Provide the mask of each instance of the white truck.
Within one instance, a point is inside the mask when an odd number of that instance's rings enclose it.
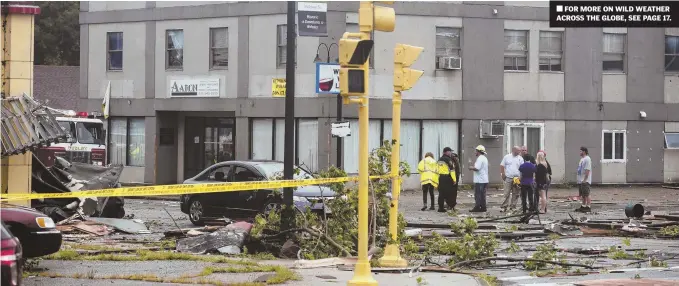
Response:
[[[53,143],[48,147],[41,148],[36,152],[38,157],[46,167],[52,166],[57,156],[61,157],[71,162],[85,163],[102,166],[107,165],[107,157],[106,134],[102,120],[98,118],[102,114],[95,112],[77,112],[70,110],[62,110],[49,108],[51,112],[55,113],[57,122],[70,135],[65,142]]]

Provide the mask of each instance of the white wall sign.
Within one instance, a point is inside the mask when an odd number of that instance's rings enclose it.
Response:
[[[342,137],[351,136],[350,123],[348,122],[339,122],[335,123],[331,123],[331,133],[332,137]]]
[[[168,88],[169,92],[169,97],[219,97],[220,93],[220,78],[200,78],[196,79],[170,79]]]

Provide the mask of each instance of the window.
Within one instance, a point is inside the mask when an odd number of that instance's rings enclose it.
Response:
[[[210,60],[212,68],[224,68],[228,67],[228,28],[210,28]]]
[[[613,71],[624,72],[624,67],[626,34],[619,34],[603,33],[603,71]]]
[[[103,134],[102,123],[78,122],[74,125],[76,125],[76,136],[79,143],[84,144],[105,144],[103,138]]]
[[[184,43],[183,30],[166,30],[166,49],[167,53],[166,56],[167,60],[166,65],[166,69],[176,69],[181,70],[183,67],[183,49]]]
[[[358,119],[349,119],[348,121],[350,125],[351,135],[343,138],[343,168],[347,173],[352,174],[358,173],[359,134],[358,123]],[[369,120],[369,140],[368,144],[369,152],[379,147],[381,143],[381,120]]]
[[[536,157],[537,152],[543,148],[544,142],[544,123],[507,123],[508,133],[509,137],[507,141],[507,145],[506,154],[511,151],[512,146],[527,146],[528,153]]]
[[[448,147],[452,148],[458,155],[462,155],[458,149],[459,147],[458,140],[459,136],[458,123],[455,121],[433,120],[428,120],[422,122],[422,150],[419,155],[421,160],[426,152],[432,152],[437,160],[442,154],[443,148]]]
[[[222,166],[210,171],[207,179],[211,181],[227,182],[227,176],[229,175],[231,167],[230,165],[225,165],[227,166]]]
[[[443,27],[436,27],[436,65],[438,68],[439,59],[442,57],[453,57],[460,58],[461,43],[460,30],[459,28]]]
[[[107,35],[107,70],[111,71],[116,70],[123,70],[123,32],[108,32]]]
[[[356,23],[346,23],[346,32],[355,33],[356,33],[360,32],[359,27],[360,26]],[[369,68],[372,69],[374,68],[375,56],[375,52],[374,52],[376,47],[374,45],[373,48],[371,51],[369,64]]]
[[[283,161],[285,154],[285,119],[251,119],[251,159]],[[304,142],[304,144],[295,144],[297,150],[294,151],[295,155],[295,164],[303,167],[313,172],[318,171],[318,119],[314,118],[296,118],[294,128],[295,142]]]
[[[75,126],[74,122],[62,121],[58,121],[58,123],[63,130],[68,134],[70,135],[67,139],[67,143],[75,143],[77,142],[75,130]]]
[[[562,50],[563,32],[544,31],[540,31],[539,54],[539,69],[542,71],[562,71]]]
[[[277,33],[278,34],[277,39],[277,58],[278,66],[281,67],[285,66],[287,62],[287,25],[277,25],[278,30]],[[295,45],[296,43],[296,38],[295,39]],[[296,31],[296,25],[295,28]]]
[[[679,72],[679,36],[665,36],[665,71]]]
[[[528,31],[512,30],[505,30],[505,42],[504,65],[504,70],[527,71],[528,69]]]
[[[312,172],[316,172],[318,169],[318,144],[319,140],[318,129],[318,119],[298,119],[296,129],[298,130],[296,142],[305,142],[302,144],[296,144],[297,148],[296,152],[297,154],[297,165],[306,169]]]
[[[401,120],[400,140],[401,140],[400,160],[408,163],[410,167],[411,173],[417,173],[417,165],[424,155],[420,151],[421,132],[420,121],[416,120]],[[383,141],[392,139],[392,120],[384,120],[383,127]]]
[[[625,161],[626,140],[625,136],[626,132],[623,130],[608,131],[604,130],[603,133],[603,157],[603,161]]]
[[[679,133],[665,133],[665,148],[668,149],[679,149]]]
[[[113,164],[122,164],[126,166],[144,166],[145,160],[145,118],[123,118],[111,118],[109,121],[110,138],[109,143],[109,161]]]

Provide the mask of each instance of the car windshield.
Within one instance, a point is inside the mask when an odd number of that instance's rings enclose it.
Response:
[[[102,130],[103,124],[97,123],[81,122],[76,123],[77,137],[79,143],[84,144],[103,144],[103,134]]]
[[[257,167],[264,173],[267,178],[281,177],[281,179],[283,175],[284,165],[285,164],[277,162],[270,163],[265,163],[257,164]],[[309,173],[299,168],[299,167],[295,166],[296,169],[299,169],[299,172],[292,177],[298,180],[304,179],[308,179],[313,178]]]
[[[65,132],[70,135],[67,140],[68,143],[75,143],[76,141],[76,137],[75,130],[73,122],[65,121],[59,121],[58,123]]]

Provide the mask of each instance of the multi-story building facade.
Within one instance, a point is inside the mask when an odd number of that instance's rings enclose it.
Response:
[[[396,42],[425,47],[414,67],[426,72],[415,87],[404,94],[402,118],[402,158],[414,167],[426,151],[439,155],[443,147],[449,146],[461,155],[463,166],[474,160],[473,147],[483,143],[488,151],[491,182],[500,182],[499,163],[512,145],[527,145],[531,154],[544,149],[553,168],[554,182],[575,182],[580,145],[588,147],[593,161],[593,183],[655,183],[679,180],[679,122],[679,29],[651,28],[549,28],[548,2],[453,2],[396,2],[396,27],[393,33],[376,32],[370,87],[370,143],[372,149],[390,138],[393,50]],[[112,83],[108,132],[110,162],[126,164],[123,180],[161,184],[181,182],[214,162],[233,159],[283,159],[284,99],[272,97],[272,79],[285,77],[286,2],[81,2],[81,27],[80,110],[99,110],[107,84]],[[336,96],[315,94],[315,58],[320,44],[337,43],[345,31],[357,31],[358,2],[328,2],[328,37],[297,37],[296,68],[296,161],[316,171],[336,163],[337,142],[330,134],[330,123],[335,122]],[[350,120],[353,136],[343,138],[343,167],[349,172],[357,172],[357,108],[353,105],[344,106],[343,118]],[[182,92],[183,83],[211,84],[213,92],[190,96]],[[331,45],[330,59],[337,59],[337,48]],[[408,186],[417,186],[417,175],[408,180]],[[471,174],[465,170],[463,182],[471,182]],[[487,131],[503,136],[482,136]]]

